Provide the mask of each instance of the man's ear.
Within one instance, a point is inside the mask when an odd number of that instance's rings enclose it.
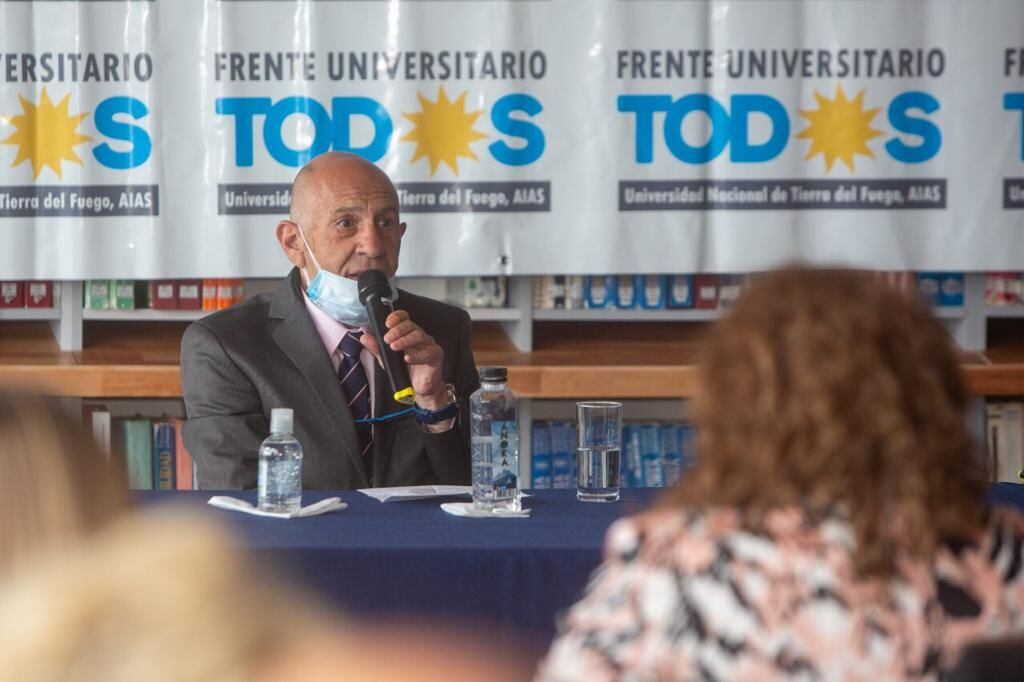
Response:
[[[294,265],[301,269],[305,269],[307,262],[306,248],[300,236],[297,224],[290,220],[282,220],[277,224],[276,231],[276,236],[279,243],[289,261]]]

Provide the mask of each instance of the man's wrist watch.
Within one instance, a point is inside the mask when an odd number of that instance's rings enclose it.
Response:
[[[447,404],[442,408],[438,410],[428,410],[417,405],[414,405],[416,419],[421,424],[433,424],[444,421],[454,417],[458,414],[458,403],[454,385],[450,383],[446,383],[446,390]]]

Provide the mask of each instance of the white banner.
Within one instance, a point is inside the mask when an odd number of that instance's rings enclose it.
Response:
[[[0,2],[0,279],[277,276],[288,266],[272,234],[277,220],[287,214],[290,180],[309,157],[332,149],[358,152],[382,166],[395,181],[409,228],[403,244],[400,275],[749,271],[797,259],[889,269],[940,270],[1024,270],[1024,6],[1017,0],[843,0],[740,0],[705,2],[653,0],[448,1],[130,0],[123,2]]]

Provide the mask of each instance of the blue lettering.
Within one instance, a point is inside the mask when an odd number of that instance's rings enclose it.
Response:
[[[731,144],[730,153],[730,161],[744,163],[765,162],[775,158],[785,149],[789,137],[790,123],[786,110],[779,101],[772,97],[756,94],[734,95],[730,101]],[[768,140],[760,145],[751,145],[749,141],[749,118],[752,113],[764,114],[769,118],[772,132]]]
[[[891,139],[884,145],[892,158],[905,163],[919,163],[927,161],[934,157],[941,148],[942,136],[939,127],[927,119],[908,116],[908,110],[917,109],[928,115],[939,109],[939,103],[931,94],[916,91],[902,93],[893,99],[888,108],[888,116],[891,125],[899,132],[920,137],[921,143],[912,147],[898,138]]]
[[[544,109],[538,100],[528,94],[511,94],[502,97],[494,103],[491,113],[492,123],[497,130],[506,135],[522,139],[525,143],[520,147],[513,147],[502,140],[497,141],[488,146],[494,158],[505,165],[518,166],[530,164],[539,159],[545,149],[545,140],[543,132],[540,127],[528,121],[511,117],[511,113],[521,111],[531,117],[540,113]]]
[[[287,166],[300,167],[316,156],[329,150],[331,145],[331,120],[325,108],[316,100],[302,96],[290,96],[282,99],[272,106],[264,123],[263,134],[264,142],[269,153],[277,162]],[[286,145],[282,136],[282,128],[286,117],[301,113],[311,119],[313,130],[313,138],[309,146],[304,149],[294,149]]]
[[[1006,93],[1004,96],[1004,109],[1011,111],[1021,111],[1024,115],[1024,93]],[[1024,161],[1024,116],[1022,116],[1021,137],[1021,160]]]
[[[129,143],[130,147],[127,151],[117,151],[109,144],[104,142],[93,149],[93,154],[99,163],[106,167],[119,170],[126,170],[140,166],[149,159],[152,149],[151,139],[146,130],[138,126],[116,120],[116,115],[125,114],[136,120],[143,118],[149,114],[147,106],[136,98],[124,96],[115,96],[103,100],[97,107],[94,113],[94,119],[97,131],[105,137]]]
[[[253,165],[253,118],[258,115],[266,114],[272,106],[272,100],[268,98],[229,97],[216,99],[216,113],[223,115],[235,116],[235,162],[237,167],[248,167]]]
[[[670,151],[676,158],[685,163],[697,164],[709,162],[718,156],[729,143],[730,131],[729,116],[724,107],[712,97],[702,93],[685,95],[675,102],[665,118],[664,127],[665,141]],[[704,112],[710,119],[711,134],[707,143],[701,146],[692,146],[683,139],[681,127],[686,116],[693,112]]]
[[[340,97],[332,99],[332,115],[335,127],[332,150],[356,153],[374,162],[385,156],[393,131],[393,123],[386,110],[375,100],[364,97]],[[351,135],[350,118],[357,115],[366,116],[373,123],[374,133],[372,140],[365,146],[357,148],[351,145]]]
[[[636,113],[635,142],[635,159],[637,163],[653,163],[653,118],[655,112],[668,111],[672,106],[672,98],[667,95],[619,95],[617,102],[619,112]]]

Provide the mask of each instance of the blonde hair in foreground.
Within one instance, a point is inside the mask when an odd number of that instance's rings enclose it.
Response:
[[[279,588],[263,582],[244,569],[245,554],[233,549],[234,540],[206,518],[191,512],[157,510],[126,518],[75,551],[62,554],[61,561],[15,573],[0,593],[0,670],[21,682],[240,682],[253,679],[261,661],[303,631],[300,605]]]
[[[666,501],[677,504],[739,507],[755,518],[768,509],[796,504],[819,514],[838,508],[848,515],[856,535],[855,569],[863,577],[888,577],[897,551],[928,561],[941,541],[969,537],[982,523],[982,475],[976,468],[966,424],[967,399],[951,339],[924,303],[890,289],[866,272],[795,267],[758,276],[730,313],[714,327],[702,351],[699,392],[693,404],[698,443],[697,465]]]
[[[128,507],[127,487],[123,477],[108,461],[95,444],[91,436],[76,419],[64,413],[55,399],[27,393],[9,393],[0,391],[0,537],[0,575],[25,559],[61,548],[100,528]]]

